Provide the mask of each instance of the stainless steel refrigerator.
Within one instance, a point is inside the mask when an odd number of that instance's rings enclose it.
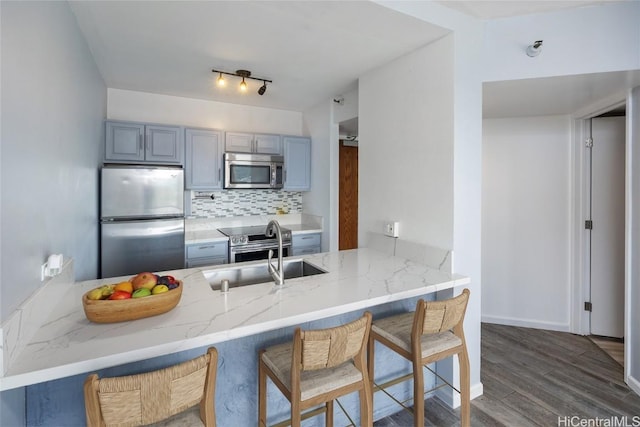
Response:
[[[101,221],[101,278],[133,274],[146,271],[158,271],[184,268],[184,174],[182,168],[157,166],[105,165],[101,170],[101,195],[100,199]]]

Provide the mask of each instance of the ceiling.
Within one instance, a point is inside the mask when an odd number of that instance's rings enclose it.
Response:
[[[72,1],[70,4],[107,87],[288,110],[303,111],[321,102],[356,88],[358,78],[363,74],[445,35],[447,30],[367,1]],[[484,83],[484,117],[506,117],[520,115],[566,114],[608,95],[626,85],[638,83],[638,73],[607,73],[601,74]],[[605,1],[572,0],[568,1],[438,1],[443,5],[483,19],[496,18],[599,4]],[[273,80],[263,97],[256,93],[261,82],[250,81],[248,93],[242,94],[237,90],[240,80],[229,76],[227,88],[217,88],[212,68],[233,72],[238,69],[249,69],[255,77]],[[348,135],[357,135],[357,121],[343,125],[341,132]]]
[[[486,1],[482,0],[463,1],[457,0],[443,0],[437,2],[445,6],[475,17],[482,19],[494,19],[555,11],[563,9],[568,9],[614,2],[627,0],[546,0],[543,1],[519,0]]]
[[[301,111],[356,87],[358,78],[363,74],[445,35],[446,30],[368,1],[280,1],[71,1],[70,5],[108,88],[124,89],[272,108]],[[228,76],[229,85],[223,89],[214,85],[216,76],[211,72],[212,68],[233,72],[239,69],[251,70],[253,76],[273,80],[262,97],[256,93],[262,82],[250,81],[248,93],[240,94],[237,88],[241,80]]]
[[[628,89],[640,85],[640,70],[630,71],[601,73],[495,82],[483,83],[483,118],[491,118],[571,114],[617,94],[623,100]]]

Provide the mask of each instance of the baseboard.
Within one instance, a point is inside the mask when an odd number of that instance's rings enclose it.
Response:
[[[481,321],[485,323],[498,324],[502,325],[524,327],[538,329],[550,330],[562,332],[571,332],[570,324],[543,321],[531,319],[526,319],[503,317],[486,315],[482,315]]]
[[[632,389],[636,394],[640,396],[640,381],[631,376],[627,376],[627,383],[630,389]]]
[[[437,390],[436,395],[441,401],[450,407],[455,409],[459,407],[461,403],[460,394],[455,391],[449,387],[445,387]],[[482,395],[483,395],[483,385],[480,381],[479,383],[471,385],[470,390],[470,399],[472,400]]]

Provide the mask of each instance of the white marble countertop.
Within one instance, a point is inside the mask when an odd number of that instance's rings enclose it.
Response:
[[[235,288],[225,294],[211,289],[200,269],[196,268],[168,272],[184,282],[183,295],[177,307],[165,314],[128,322],[108,324],[95,324],[87,320],[82,309],[81,296],[87,291],[104,283],[116,283],[120,278],[93,280],[74,284],[51,313],[0,380],[2,390],[28,385],[204,346],[349,312],[389,302],[413,297],[470,283],[467,277],[450,274],[410,261],[365,248],[353,250],[310,255],[303,258],[327,271],[327,274],[287,280],[280,290],[272,282]]]
[[[216,229],[205,229],[201,230],[185,231],[185,245],[213,242],[225,242],[229,240],[229,238],[221,233]]]

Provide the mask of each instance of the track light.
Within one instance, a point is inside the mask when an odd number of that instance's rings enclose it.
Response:
[[[212,72],[219,74],[217,81],[218,86],[225,86],[226,81],[222,75],[227,75],[234,76],[243,78],[239,87],[240,91],[244,93],[248,90],[246,79],[250,79],[263,82],[263,84],[258,90],[258,95],[264,95],[267,89],[267,83],[272,83],[272,81],[267,79],[252,77],[251,75],[251,71],[245,70],[238,70],[234,73],[227,72],[219,70],[213,69]]]
[[[264,81],[262,86],[258,89],[258,94],[262,96],[266,91],[267,88],[266,81]]]
[[[539,55],[540,53],[542,48],[543,40],[538,40],[533,43],[533,44],[528,46],[526,50],[527,55],[530,57],[534,57]]]

